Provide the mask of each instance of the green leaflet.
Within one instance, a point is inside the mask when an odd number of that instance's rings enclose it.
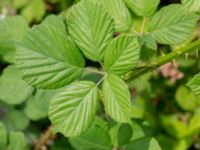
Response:
[[[92,0],[82,0],[81,2],[76,5],[71,9],[67,18],[68,29],[70,34],[75,42],[79,47],[87,58],[92,60],[93,61],[98,61],[102,60],[104,51],[107,45],[111,40],[113,38],[114,32],[114,23],[111,16],[109,14],[103,6],[102,4],[96,1]]]
[[[62,32],[63,34],[67,34],[67,32],[66,25],[62,22],[64,22],[64,19],[60,16],[52,15],[47,16],[43,21],[42,24],[45,24],[53,26],[57,29],[61,30],[59,31]]]
[[[9,111],[2,119],[2,121],[6,126],[9,130],[23,130],[27,128],[30,122],[30,121],[23,110],[11,109],[13,110],[9,110]]]
[[[155,14],[149,22],[148,27],[149,34],[151,34],[154,39],[158,42],[162,44],[178,44],[185,41],[188,38],[192,35],[195,29],[197,20],[199,18],[193,13],[188,13],[188,12],[182,5],[174,4],[175,5],[170,5],[163,8]]]
[[[4,71],[1,77],[0,78],[0,100],[1,100],[9,104],[19,104],[25,101],[28,96],[30,96],[33,91],[33,88],[26,84],[27,83],[20,78],[22,78],[16,66],[11,65],[13,66],[8,66]]]
[[[0,139],[1,137],[0,144],[0,149],[5,149],[5,147],[7,143],[7,130],[5,126],[1,121],[0,124]]]
[[[145,137],[138,139],[134,141],[133,141],[126,146],[126,150],[132,150],[136,148],[138,149],[136,150],[161,150],[161,149],[157,141],[156,140],[156,139],[148,137]]]
[[[109,150],[111,149],[111,145],[110,138],[108,134],[106,129],[104,128],[104,124],[102,124],[98,122],[95,121],[89,130],[80,136],[72,138],[69,139],[72,146],[78,150]]]
[[[199,96],[200,94],[200,74],[198,74],[194,76],[187,84],[187,86],[191,88],[191,89],[195,94]]]
[[[14,16],[16,17],[8,17],[2,20],[0,20],[0,53],[5,61],[12,62],[14,61],[15,53],[16,42],[20,41],[27,32],[28,30],[28,26],[26,21],[23,17],[19,16]]]
[[[198,0],[181,0],[182,4],[188,9],[191,11],[196,12],[198,12],[199,14],[200,10],[200,1]]]
[[[177,90],[176,93],[175,98],[176,96],[176,101],[181,108],[186,111],[191,111],[195,110],[195,109],[198,105],[199,98],[196,97],[188,88],[184,86],[180,86]]]
[[[58,93],[59,90],[36,90],[35,94],[31,96],[28,100],[26,104],[25,110],[26,114],[31,120],[35,120],[36,121],[40,119],[42,119],[46,117],[47,117],[48,113],[48,111],[49,103],[53,96],[57,93]]]
[[[29,150],[29,148],[25,137],[23,133],[21,132],[16,132],[12,131],[14,132],[10,132],[9,137],[9,141],[8,150]]]
[[[105,70],[110,73],[116,74],[118,75],[122,75],[134,68],[139,60],[140,52],[140,48],[136,37],[132,35],[122,35],[112,40],[106,49],[104,57]]]
[[[96,85],[92,82],[88,81],[81,81],[73,83],[72,84],[68,86],[51,100],[49,108],[49,117],[53,125],[56,132],[60,132],[66,136],[70,136],[71,137],[79,135],[85,132],[91,125],[95,116],[98,103],[98,89]]]
[[[128,88],[126,84],[120,77],[116,76],[117,75],[109,74],[111,75],[107,75],[107,76],[103,83],[103,101],[105,106],[106,111],[110,116],[112,118],[116,121],[119,122],[129,122],[130,120],[131,111],[131,107],[130,94]]]
[[[125,0],[126,3],[129,8],[138,16],[149,16],[153,14],[156,10],[160,2],[160,0]]]
[[[133,131],[130,125],[128,124],[121,124],[117,123],[115,124],[110,128],[109,133],[112,143],[114,147],[121,147],[130,142],[131,136],[132,138]]]
[[[62,28],[56,28],[55,25],[48,25],[45,23],[38,26],[36,26],[32,29],[29,32],[25,37],[20,45],[17,50],[16,63],[19,69],[23,75],[24,80],[26,80],[29,84],[38,88],[51,89],[58,88],[64,86],[77,79],[81,76],[83,69],[84,64],[84,60],[78,49],[73,42],[70,37],[63,33],[62,32]]]
[[[32,0],[28,2],[26,6],[26,7],[23,8],[21,12],[21,15],[25,17],[29,23],[33,21],[37,21],[37,22],[41,20],[45,14],[45,2],[42,0]]]
[[[115,31],[117,32],[121,32],[129,30],[132,23],[132,20],[131,15],[123,0],[103,0],[102,2],[105,6],[112,16],[114,20],[115,24]]]

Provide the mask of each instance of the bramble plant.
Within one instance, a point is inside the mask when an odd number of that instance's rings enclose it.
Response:
[[[15,116],[11,120],[18,118],[21,119],[22,124],[17,124],[17,129],[22,130],[28,126],[30,120],[38,120],[47,117],[47,113],[52,126],[48,130],[47,134],[60,133],[66,137],[74,149],[81,150],[161,150],[159,143],[152,135],[147,133],[149,127],[148,123],[143,120],[135,120],[135,115],[134,94],[130,92],[131,87],[136,79],[147,74],[163,65],[176,60],[182,55],[190,53],[196,53],[200,47],[200,40],[193,34],[196,30],[199,18],[200,4],[199,0],[182,0],[182,4],[172,4],[165,6],[158,10],[160,0],[82,0],[73,6],[66,12],[59,16],[50,15],[45,18],[42,23],[29,28],[25,19],[20,16],[10,17],[0,20],[0,48],[3,60],[11,63],[2,73],[0,85],[0,99],[6,103],[11,105],[18,105],[27,100],[25,110],[21,112],[12,107],[9,108],[10,113],[14,112]],[[196,107],[196,100],[200,93],[200,75],[196,75],[187,85],[193,92],[184,86],[179,88],[176,94],[177,104],[186,111],[193,111]],[[24,150],[29,149],[24,136],[21,132],[12,131],[9,135],[8,150]],[[2,140],[0,143],[0,149],[7,147],[7,130],[4,124],[0,122],[0,136]],[[174,50],[164,54],[162,51],[158,51],[158,44],[171,46]],[[176,135],[179,138],[193,135],[198,127],[192,125],[187,127],[192,135]],[[165,129],[172,124],[169,123],[170,117],[163,116],[161,119]],[[187,98],[195,101],[194,105],[190,103],[186,106],[182,98],[184,94]],[[43,137],[40,144],[36,144],[35,149],[39,150],[44,143],[46,137]],[[173,136],[173,130],[168,132]],[[14,143],[18,141],[17,148]],[[198,110],[196,114],[200,114]]]

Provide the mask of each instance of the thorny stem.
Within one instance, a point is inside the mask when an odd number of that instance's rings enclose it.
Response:
[[[150,63],[147,65],[136,68],[130,72],[128,73],[124,76],[124,80],[128,81],[132,80],[145,73],[149,71],[151,71],[165,64],[174,60],[181,55],[191,52],[192,52],[196,51],[200,49],[200,39],[197,40],[181,48],[179,48],[171,52],[170,53],[160,57],[161,58],[159,58],[154,62]]]

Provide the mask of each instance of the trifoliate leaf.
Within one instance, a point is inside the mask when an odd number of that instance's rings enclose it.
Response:
[[[105,52],[104,61],[105,66],[105,70],[110,73],[121,75],[125,74],[126,73],[135,67],[139,59],[140,53],[140,47],[138,43],[137,38],[131,35],[122,35],[112,40],[110,44],[108,46]]]
[[[192,35],[195,29],[197,20],[199,18],[193,13],[188,13],[188,12],[182,5],[176,4],[172,4],[174,5],[170,5],[163,8],[155,14],[149,22],[148,26],[148,30],[154,39],[158,42],[162,44],[178,44],[185,41],[188,38]]]
[[[19,104],[26,100],[31,93],[33,92],[33,88],[28,85],[27,84],[22,78],[16,66],[8,66],[4,71],[1,77],[0,78],[0,100],[1,100],[9,104]]]
[[[107,76],[103,83],[103,100],[105,107],[106,111],[110,116],[112,118],[116,121],[119,122],[129,122],[131,111],[131,107],[130,94],[127,86],[125,82],[119,77],[111,74]]]
[[[91,125],[95,116],[96,111],[98,103],[98,89],[96,85],[92,82],[88,81],[81,81],[73,83],[72,84],[68,86],[51,100],[49,108],[49,116],[54,128],[55,132],[60,132],[66,136],[71,137],[79,135],[85,132]]]
[[[160,0],[125,0],[126,3],[129,8],[138,16],[149,16],[153,14],[156,10],[160,2]]]
[[[87,58],[92,60],[93,61],[98,61],[102,60],[104,51],[108,43],[112,40],[114,33],[114,22],[112,18],[105,8],[104,8],[102,4],[96,1],[92,0],[82,0],[81,2],[76,5],[71,9],[67,18],[68,29],[75,42],[79,47]]]
[[[51,89],[62,87],[79,78],[83,72],[84,60],[78,49],[73,42],[70,37],[65,34],[61,33],[62,30],[57,28],[53,25],[48,25],[44,23],[44,24],[37,26],[30,30],[23,40],[21,44],[17,50],[16,63],[24,78],[29,84],[38,88]]]

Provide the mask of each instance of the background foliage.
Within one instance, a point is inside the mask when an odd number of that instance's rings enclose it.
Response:
[[[76,83],[70,87],[58,89],[51,88],[60,87],[72,81],[63,79],[62,74],[69,75],[73,80],[79,77],[83,71],[84,61],[81,54],[75,52],[77,47],[70,40],[58,35],[67,33],[65,26],[56,16],[46,17],[50,14],[56,14],[63,18],[78,0],[0,0],[1,18],[7,17],[0,20],[0,54],[1,58],[0,95],[0,149],[21,150],[48,148],[52,150],[110,150],[118,147],[124,149],[125,144],[127,150],[133,150],[136,146],[138,150],[177,150],[200,149],[200,118],[199,75],[192,77],[200,71],[200,67],[198,51],[179,57],[175,60],[151,72],[148,72],[127,83],[132,94],[127,93],[125,84],[117,75],[122,75],[136,66],[140,55],[142,65],[152,64],[157,58],[185,45],[199,38],[199,27],[194,23],[199,19],[200,5],[199,0],[166,1],[150,0],[151,6],[139,8],[146,0],[136,0],[134,4],[129,0],[120,1],[114,0],[102,0],[105,6],[114,19],[114,23],[110,22],[104,27],[107,32],[105,39],[98,48],[97,53],[92,53],[90,47],[100,45],[98,40],[93,43],[93,38],[102,38],[98,30],[92,35],[88,35],[87,39],[81,39],[75,36],[81,27],[80,22],[87,27],[87,20],[84,15],[84,7],[76,7],[74,13],[69,15],[69,32],[83,52],[87,59],[85,65],[90,66],[101,67],[96,62],[103,58],[102,52],[108,42],[108,49],[114,49],[118,52],[113,55],[112,51],[106,51],[104,57],[105,71],[116,74],[107,77],[102,85],[104,89],[102,92],[105,97],[103,101],[106,105],[110,118],[103,113],[103,106],[97,107],[97,90],[91,81],[97,82],[101,76],[90,72],[89,70],[84,72],[81,78],[89,81]],[[36,49],[37,45],[42,53],[47,49],[55,49],[63,45],[63,49],[71,47],[73,51],[69,55],[76,59],[67,58],[63,61],[58,52],[51,54],[51,64],[40,70],[43,72],[48,71],[50,65],[57,65],[61,71],[59,82],[51,78],[57,74],[57,70],[48,76],[41,76],[41,82],[35,82],[28,77],[29,68],[25,62],[21,68],[27,75],[26,83],[15,65],[16,47],[20,46],[21,50],[17,58],[19,62],[29,54],[28,62],[32,61],[35,65],[34,57],[40,57],[40,63],[45,63],[46,57],[27,50]],[[90,103],[93,107],[80,103],[82,109],[94,114],[97,109],[97,116],[92,124],[91,118],[86,118],[87,123],[80,125],[82,129],[90,128],[84,134],[78,135],[83,131],[78,130],[79,121],[72,118],[77,112],[65,109],[61,113],[69,113],[70,117],[66,120],[61,114],[55,114],[55,109],[64,96],[68,100],[72,97],[78,101],[77,93],[80,93],[86,104]],[[123,95],[116,95],[121,102],[131,97],[132,107],[119,105],[112,98],[112,92],[109,85],[113,87],[113,91],[119,93],[124,90]],[[140,46],[132,36],[120,36],[111,41],[113,30],[116,35],[126,32],[142,35],[138,38]],[[101,6],[94,11],[104,16],[98,19],[92,18],[95,25],[111,18],[106,16],[106,11],[101,11]],[[52,127],[48,118],[48,108],[51,121],[62,134],[52,134]],[[24,45],[19,45],[24,36],[38,45],[24,41]],[[68,97],[63,91],[67,91],[74,87],[74,93]],[[42,22],[42,25],[34,27],[33,32],[27,33],[29,28]],[[130,114],[132,118],[131,123],[126,123],[128,116],[122,114]],[[39,44],[46,36],[51,38],[45,40],[48,45]],[[172,3],[182,3],[187,11],[178,5],[168,5]],[[47,87],[51,89],[36,89],[28,84],[41,88]],[[55,99],[48,107],[53,95],[57,95]],[[62,121],[70,121],[70,124],[61,124]],[[76,13],[84,16],[73,18]],[[147,25],[144,18],[151,18]],[[122,63],[122,61],[131,58],[130,62]],[[107,99],[113,100],[111,106]],[[147,30],[152,35],[144,34]],[[86,40],[92,41],[88,46]],[[47,79],[52,82],[42,82]],[[55,35],[62,38],[55,39]],[[55,62],[54,57],[60,60]],[[66,69],[69,65],[74,67]],[[118,42],[123,44],[116,46]],[[142,52],[138,51],[141,46]],[[123,56],[120,61],[119,56]]]

